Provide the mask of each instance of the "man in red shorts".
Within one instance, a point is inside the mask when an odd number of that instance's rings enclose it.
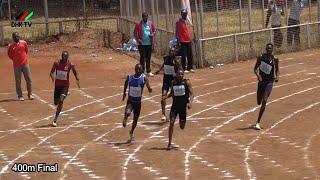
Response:
[[[57,125],[57,121],[60,113],[62,109],[64,100],[68,94],[69,86],[70,85],[69,78],[69,74],[71,69],[77,81],[77,85],[80,89],[79,80],[75,66],[72,62],[68,60],[69,54],[67,51],[63,51],[62,54],[62,58],[54,63],[50,72],[50,76],[53,82],[55,81],[54,102],[54,103],[57,107],[56,113],[52,123],[52,126],[56,127]]]

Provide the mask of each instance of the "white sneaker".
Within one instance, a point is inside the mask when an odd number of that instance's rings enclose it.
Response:
[[[161,120],[164,121],[168,120],[167,119],[165,115],[162,115],[162,116]]]
[[[189,73],[189,71],[187,70],[185,70],[184,73]]]
[[[149,74],[148,72],[148,76],[153,77],[154,75],[154,74],[150,72]]]
[[[34,100],[34,96],[31,94],[29,95],[28,96],[29,100]]]
[[[57,123],[53,121],[52,124],[53,127],[57,127]]]
[[[193,73],[196,71],[194,69],[190,69],[190,72]]]
[[[18,97],[19,101],[24,101],[24,97],[20,96],[22,97]]]
[[[256,124],[255,124],[254,128],[257,130],[261,130],[262,129],[259,123],[258,123]]]

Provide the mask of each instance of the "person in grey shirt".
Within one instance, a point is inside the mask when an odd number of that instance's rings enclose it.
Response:
[[[304,7],[304,3],[303,0],[293,0],[291,6],[290,13],[288,21],[288,26],[297,25],[301,24],[300,23],[300,16],[302,12]],[[292,46],[293,44],[293,38],[295,43],[298,45],[300,44],[300,27],[298,26],[294,27],[289,27],[287,30],[287,42],[288,46]]]
[[[271,17],[271,27],[274,28],[281,27],[281,16],[284,16],[284,8],[283,3],[279,0],[271,0],[268,5],[266,22],[265,26],[268,27],[269,21]],[[273,29],[274,35],[274,43],[275,47],[280,48],[282,44],[283,38],[283,37],[282,33],[280,29],[275,29],[274,31]]]

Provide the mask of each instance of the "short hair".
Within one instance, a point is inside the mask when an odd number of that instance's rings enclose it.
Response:
[[[187,9],[185,8],[181,10],[181,13],[188,13]]]
[[[148,16],[148,13],[147,12],[143,12],[142,15],[142,17]]]
[[[273,44],[271,43],[267,43],[266,47],[271,46],[273,47]]]

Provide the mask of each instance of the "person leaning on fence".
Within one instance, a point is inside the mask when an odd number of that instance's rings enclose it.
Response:
[[[284,16],[284,8],[283,3],[279,0],[271,0],[268,5],[266,23],[266,28],[268,27],[269,21],[271,17],[271,27],[274,28],[281,27],[281,16]],[[274,43],[275,47],[281,47],[283,39],[283,36],[280,29],[276,29],[272,32],[274,32]]]
[[[21,88],[21,74],[23,73],[27,85],[28,97],[31,100],[35,99],[34,98],[32,94],[32,90],[31,75],[28,59],[28,49],[27,42],[23,40],[20,40],[19,34],[15,31],[12,35],[13,41],[9,46],[8,50],[8,54],[9,58],[13,61],[14,71],[15,76],[16,90],[18,97],[19,101],[24,101],[23,94]]]
[[[145,11],[143,14],[142,12],[142,20],[136,24],[134,31],[134,36],[139,44],[138,47],[140,55],[140,63],[142,66],[143,72],[145,72],[145,68],[148,76],[154,76],[151,72],[151,57],[152,51],[154,48],[154,40],[153,40],[156,33],[154,24],[150,21],[148,21],[148,15]]]
[[[302,12],[304,7],[304,3],[303,0],[293,0],[291,6],[290,13],[288,21],[288,26],[297,25],[301,24],[300,23],[300,16]],[[289,27],[287,31],[287,42],[288,46],[292,46],[292,41],[294,38],[294,44],[295,42],[298,46],[300,43],[300,27],[298,26],[294,27]]]
[[[191,24],[189,19],[187,17],[188,13],[186,9],[182,9],[181,12],[181,17],[176,23],[176,33],[175,35],[179,43],[180,47],[180,54],[182,57],[182,65],[185,72],[194,72],[193,67],[193,57],[192,50],[191,37],[190,28]],[[187,69],[185,69],[186,65],[186,61],[188,62],[187,65]],[[187,61],[186,59],[187,57]]]

